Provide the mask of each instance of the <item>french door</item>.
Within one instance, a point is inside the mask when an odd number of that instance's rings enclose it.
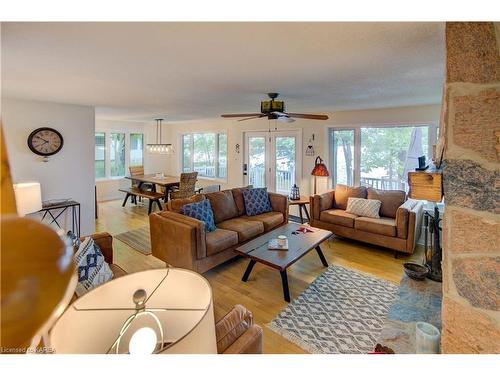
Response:
[[[245,183],[257,187],[267,187],[269,191],[289,195],[292,186],[299,182],[299,174],[301,170],[301,135],[300,131],[278,131],[274,132],[249,132],[245,133],[245,164],[244,171]]]

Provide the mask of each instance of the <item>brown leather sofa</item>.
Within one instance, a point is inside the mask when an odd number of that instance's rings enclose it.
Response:
[[[217,349],[219,354],[262,354],[262,328],[253,323],[253,317],[251,312],[241,305],[237,305],[215,324],[216,329]],[[113,263],[113,245],[112,247],[113,238],[109,233],[103,232],[94,234],[91,236],[99,247],[106,261],[109,265],[114,274],[113,278],[117,278],[127,274],[124,270],[117,265]],[[72,302],[77,298],[75,294]]]
[[[151,236],[152,255],[173,266],[190,269],[202,273],[236,256],[234,249],[244,243],[260,235],[287,223],[288,219],[288,198],[282,194],[268,193],[273,211],[259,215],[251,216],[246,215],[242,191],[244,187],[198,195],[191,199],[171,200],[166,210],[149,215]],[[212,208],[217,229],[212,232],[205,232],[203,222],[178,213],[183,204],[208,198]]]
[[[423,202],[414,200],[406,200],[406,192],[397,190],[380,190],[363,187],[349,187],[338,184],[336,189],[323,194],[310,197],[311,221],[312,226],[332,231],[336,235],[392,249],[396,251],[411,254],[414,250],[417,241],[420,235],[423,213]],[[380,219],[357,216],[346,212],[348,197],[375,199],[382,201],[380,209]]]

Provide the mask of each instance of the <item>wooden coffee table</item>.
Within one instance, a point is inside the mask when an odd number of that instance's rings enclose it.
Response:
[[[285,301],[290,302],[290,298],[287,274],[286,269],[314,248],[316,250],[323,265],[328,268],[328,264],[319,245],[331,236],[332,232],[318,228],[306,227],[314,232],[303,233],[296,231],[303,226],[295,223],[289,223],[263,235],[235,249],[238,254],[251,259],[241,280],[246,282],[256,262],[258,262],[279,270],[281,276],[284,296]],[[289,250],[268,250],[268,241],[276,238],[280,235],[284,235],[288,238]]]

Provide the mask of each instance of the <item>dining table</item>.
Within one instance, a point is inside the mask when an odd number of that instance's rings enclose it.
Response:
[[[164,187],[165,192],[164,201],[167,202],[169,193],[173,187],[179,186],[180,181],[180,177],[176,176],[170,176],[166,175],[162,176],[158,176],[157,174],[146,174],[142,175],[126,176],[127,179],[138,182],[138,188],[141,189],[141,186],[145,183],[152,184],[152,190],[156,193],[156,185]]]

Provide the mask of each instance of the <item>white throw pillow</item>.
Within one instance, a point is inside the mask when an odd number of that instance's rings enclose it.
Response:
[[[349,213],[364,217],[376,218],[380,218],[379,212],[381,205],[381,201],[372,199],[356,198],[349,197],[347,204],[346,212]]]
[[[106,262],[100,248],[96,245],[91,237],[87,237],[80,245],[79,248],[75,254],[75,259],[78,277],[78,283],[75,290],[78,297],[79,297],[96,287],[112,279],[113,274],[109,266]]]

